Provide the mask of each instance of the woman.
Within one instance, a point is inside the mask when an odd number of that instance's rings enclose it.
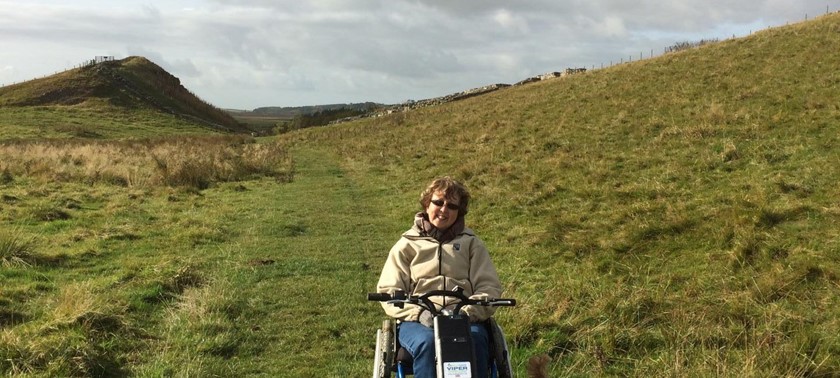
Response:
[[[502,290],[498,276],[485,245],[465,223],[464,219],[468,211],[470,196],[465,186],[447,176],[433,181],[421,194],[420,201],[422,212],[416,213],[412,228],[405,232],[391,250],[382,271],[377,287],[378,292],[392,293],[400,289],[412,295],[420,295],[432,290],[452,290],[458,287],[464,288],[464,294],[471,298],[499,298]],[[413,369],[415,378],[434,378],[436,374],[434,361],[435,357],[432,318],[428,311],[422,311],[419,307],[406,305],[403,309],[382,303],[387,315],[403,321],[400,327],[399,341],[414,357]],[[462,311],[469,316],[477,361],[478,377],[484,377],[487,371],[489,351],[489,337],[485,327],[480,323],[490,318],[494,311],[493,307],[465,306]]]

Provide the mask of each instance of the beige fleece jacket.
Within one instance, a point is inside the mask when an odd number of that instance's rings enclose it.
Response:
[[[400,239],[392,248],[381,273],[377,286],[377,292],[386,293],[402,290],[411,295],[419,295],[432,290],[453,290],[456,286],[463,287],[465,295],[471,298],[500,298],[502,290],[500,281],[485,245],[468,227],[451,242],[441,244],[433,238],[420,236],[416,230],[412,229],[404,233]],[[417,321],[421,310],[418,306],[407,305],[402,309],[386,303],[382,303],[384,310],[389,316],[406,321]],[[465,306],[464,310],[473,321],[483,321],[492,316],[496,308],[480,306]],[[452,298],[430,298],[440,307],[449,307],[454,305]]]

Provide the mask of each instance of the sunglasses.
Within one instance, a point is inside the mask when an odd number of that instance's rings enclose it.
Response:
[[[443,202],[445,201],[441,199],[437,199],[435,200],[431,200],[431,203],[439,207],[444,207],[444,203],[448,209],[453,210],[460,210],[460,206],[457,204],[447,202]]]

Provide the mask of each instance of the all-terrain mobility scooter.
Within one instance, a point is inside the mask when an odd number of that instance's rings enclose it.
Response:
[[[470,305],[493,306],[513,306],[517,303],[512,299],[495,299],[477,300],[466,297],[461,287],[454,290],[443,290],[433,291],[417,296],[406,296],[405,292],[399,291],[392,295],[387,293],[368,293],[368,300],[385,302],[402,308],[405,304],[417,305],[430,312],[434,317],[433,324],[435,339],[437,378],[468,378],[473,376],[475,359],[468,317],[460,312],[463,306]],[[373,378],[390,378],[393,372],[396,378],[402,378],[412,374],[412,356],[399,345],[399,334],[400,322],[392,319],[383,321],[382,329],[376,331],[376,349],[373,370]],[[495,378],[512,378],[509,352],[503,332],[494,319],[491,318],[485,322],[490,338],[490,371],[488,376]],[[438,309],[430,298],[439,297],[456,299],[457,303],[450,307]]]

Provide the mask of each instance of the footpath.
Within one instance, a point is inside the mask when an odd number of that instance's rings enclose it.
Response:
[[[235,222],[241,236],[235,244],[230,246],[229,265],[237,267],[225,275],[236,294],[236,326],[241,338],[236,346],[234,371],[237,375],[291,377],[316,376],[367,376],[372,357],[374,333],[383,316],[380,305],[365,301],[365,294],[373,289],[382,263],[397,234],[382,237],[387,222],[378,215],[389,200],[364,187],[343,171],[334,157],[327,152],[314,150],[296,150],[295,155],[295,174],[292,183],[263,183],[244,192]]]

